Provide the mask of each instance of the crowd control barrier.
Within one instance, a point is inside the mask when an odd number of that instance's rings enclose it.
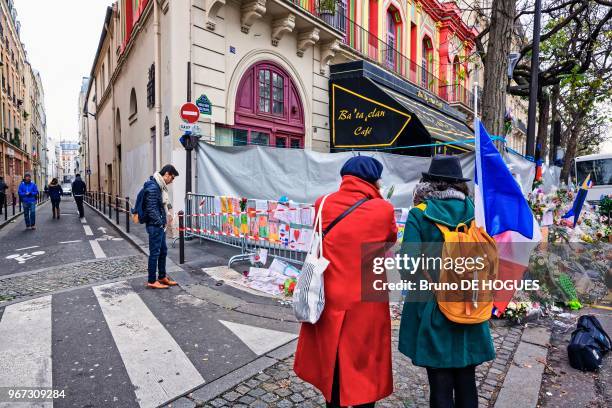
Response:
[[[184,261],[184,239],[194,238],[205,239],[238,248],[240,253],[230,258],[228,266],[235,262],[248,260],[264,248],[269,256],[278,258],[298,265],[302,264],[309,247],[313,232],[312,226],[315,218],[315,209],[312,204],[228,197],[189,193],[186,197],[184,212],[179,212],[179,239],[181,247],[181,261]],[[395,209],[400,237],[402,236],[409,209]]]
[[[185,212],[178,217],[183,218],[180,228],[185,238],[199,238],[217,242],[240,249],[240,254],[233,256],[229,261],[228,266],[235,262],[247,260],[261,249],[267,250],[268,256],[279,258],[292,263],[301,264],[308,249],[314,218],[314,208],[311,204],[295,203],[285,203],[274,201],[216,196],[190,193],[186,195]]]

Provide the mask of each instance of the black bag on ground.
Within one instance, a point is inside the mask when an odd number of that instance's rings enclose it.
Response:
[[[584,371],[595,371],[599,369],[602,363],[604,355],[612,349],[612,341],[595,316],[591,315],[584,315],[579,318],[576,329],[572,333],[570,342],[567,348],[570,366],[576,369]]]

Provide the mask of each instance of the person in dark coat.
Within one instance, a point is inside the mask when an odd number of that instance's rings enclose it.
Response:
[[[170,286],[174,286],[178,284],[166,276],[166,265],[167,249],[166,240],[167,214],[171,206],[167,186],[170,185],[179,174],[175,167],[171,165],[165,165],[160,171],[153,174],[143,186],[144,192],[143,208],[146,222],[146,228],[149,238],[148,280],[147,287],[154,289],[166,289]]]
[[[60,210],[59,206],[61,201],[61,198],[63,193],[63,189],[59,183],[57,178],[53,178],[51,182],[46,189],[48,191],[49,197],[51,201],[53,215],[53,219],[60,219]]]
[[[476,365],[496,358],[488,321],[477,324],[461,324],[450,321],[440,310],[433,292],[423,292],[417,300],[406,299],[402,313],[399,337],[399,351],[410,358],[415,366],[426,367],[430,388],[430,406],[436,408],[458,407],[463,408],[474,408],[478,406],[475,372]],[[469,196],[469,191],[458,158],[449,156],[433,157],[429,170],[415,187],[413,198],[413,207],[409,212],[400,254],[415,258],[425,255],[434,258],[440,258],[442,246],[443,237],[436,223],[455,229],[461,223],[468,225],[474,218],[474,206]],[[418,269],[412,279],[428,279],[424,272]],[[439,271],[428,271],[433,281],[437,281]]]
[[[393,206],[382,198],[378,186],[383,169],[382,164],[371,157],[359,156],[347,160],[341,171],[342,179],[339,190],[326,197],[322,210],[322,225],[323,231],[339,216],[362,199],[368,199],[334,226],[323,240],[323,256],[331,262],[324,272],[325,304],[321,317],[315,324],[302,323],[295,357],[294,370],[298,377],[313,385],[321,391],[329,407],[351,406],[356,407],[373,407],[375,402],[391,394],[393,389],[391,354],[391,325],[388,298],[384,301],[375,302],[363,301],[361,266],[362,244],[396,242],[397,230]],[[319,198],[315,204],[317,212],[323,198]]]
[[[3,178],[3,177],[0,176],[0,214],[2,214],[4,210],[4,208],[6,201],[6,191],[8,187]]]
[[[83,203],[86,192],[86,184],[81,178],[80,174],[76,174],[74,182],[72,184],[72,194],[77,205],[79,215],[80,219],[84,217],[84,207]]]

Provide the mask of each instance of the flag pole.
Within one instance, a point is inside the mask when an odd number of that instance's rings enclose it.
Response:
[[[478,82],[476,82],[475,81],[473,90],[474,100],[474,117],[477,118],[478,118],[478,104],[477,106],[478,100]]]

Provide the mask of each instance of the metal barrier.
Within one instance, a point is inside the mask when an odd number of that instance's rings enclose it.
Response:
[[[130,233],[130,225],[131,221],[130,212],[131,205],[129,197],[124,198],[104,192],[98,191],[87,191],[84,197],[84,201],[93,208],[98,210],[112,222],[114,221],[117,225],[121,225],[121,218],[124,218],[125,228],[126,232]],[[121,212],[126,216],[120,217]]]
[[[260,249],[266,249],[269,255],[292,263],[302,264],[306,251],[306,241],[300,241],[295,235],[311,235],[314,210],[312,204],[292,203],[292,207],[285,206],[274,209],[257,209],[257,202],[275,203],[274,201],[249,199],[243,200],[242,210],[219,208],[220,201],[228,198],[215,196],[189,193],[186,198],[184,215],[179,213],[179,222],[180,230],[185,238],[193,237],[217,242],[239,248],[241,253],[230,258],[228,266],[235,262],[247,260]],[[299,212],[303,215],[310,213],[308,223],[289,223],[276,218],[280,212]],[[274,226],[279,227],[275,231],[271,230]],[[240,199],[229,198],[235,202]]]

